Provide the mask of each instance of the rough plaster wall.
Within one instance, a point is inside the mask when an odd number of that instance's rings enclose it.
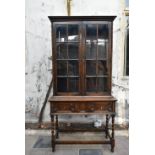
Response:
[[[60,15],[63,16],[67,15],[66,4],[66,0],[26,0],[26,79],[26,122],[36,122],[45,96],[52,76],[49,70],[53,67],[48,57],[52,56],[51,55],[51,28],[50,23],[47,17],[50,16]],[[76,0],[72,0],[71,8],[71,15],[116,15],[117,17],[114,22],[113,49],[113,82],[112,93],[118,100],[116,109],[117,111],[117,115],[116,122],[120,124],[124,124],[128,122],[128,79],[122,81],[122,71],[121,67],[122,63],[121,49],[122,45],[121,37],[122,33],[121,27],[122,15],[122,0]],[[79,121],[91,121],[99,117],[96,116],[82,116],[78,117],[64,116],[61,118],[63,121],[68,120],[72,121],[73,119]],[[49,112],[49,103],[47,105],[44,116],[44,121],[50,121]]]
[[[40,110],[41,107],[45,97],[51,78],[51,74],[49,70],[53,67],[49,59],[47,58],[51,56],[51,26],[49,21],[48,18],[49,15],[65,15],[66,10],[65,5],[65,0],[26,0],[26,79],[25,77],[26,83],[26,121],[29,122],[36,122],[38,118]],[[44,115],[45,120],[49,120],[49,106],[47,103],[47,107],[45,113],[45,117]]]

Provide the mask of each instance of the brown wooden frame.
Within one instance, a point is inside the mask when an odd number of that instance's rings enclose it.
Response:
[[[114,134],[114,129],[115,125],[114,121],[115,115],[115,105],[116,99],[111,96],[112,74],[112,43],[113,21],[115,18],[115,16],[56,16],[52,17],[50,16],[49,18],[52,24],[52,51],[53,57],[52,55],[53,65],[53,73],[54,85],[53,96],[49,99],[50,105],[51,127],[52,125],[51,132],[51,138],[52,150],[54,153],[56,144],[111,144],[111,151],[114,152],[115,141]],[[56,69],[57,65],[56,60],[56,33],[55,24],[60,22],[64,24],[67,23],[79,23],[80,27],[79,33],[82,38],[80,38],[79,53],[79,73],[80,77],[79,82],[79,93],[75,93],[71,92],[60,93],[56,92],[57,88],[56,83]],[[93,92],[94,93],[86,93],[86,81],[85,83],[86,73],[85,68],[86,60],[84,57],[84,49],[86,49],[86,45],[85,40],[86,40],[85,29],[85,24],[90,23],[98,24],[99,23],[103,23],[108,22],[109,32],[108,57],[107,59],[108,73],[108,92],[97,93]],[[102,115],[106,116],[106,122],[105,126],[103,130],[107,139],[106,141],[102,140],[103,141],[67,141],[55,140],[58,138],[60,129],[59,127],[58,116],[61,115],[90,115]],[[111,128],[112,132],[110,135],[109,128],[109,120],[111,117]],[[98,57],[96,61],[98,61]],[[98,67],[96,64],[96,68]]]
[[[59,92],[55,91],[57,90],[57,80],[56,75],[57,75],[56,71],[57,69],[56,54],[56,38],[55,40],[56,36],[56,29],[55,25],[57,24],[61,24],[59,25],[64,24],[64,25],[67,24],[73,24],[71,25],[75,24],[79,24],[79,25],[81,24],[77,21],[72,22],[66,21],[62,22],[64,21],[60,22],[55,22],[51,24],[53,24],[52,28],[53,26],[52,36],[53,40],[52,41],[53,48],[52,53],[53,57],[52,61],[53,65],[53,77],[54,81],[52,82],[54,82],[54,86],[53,93],[55,95],[59,95],[61,96],[66,95],[70,95],[68,96],[73,95],[80,95],[80,93],[73,92],[71,93],[66,92],[64,93]],[[81,50],[80,48],[82,46],[80,45],[79,46],[79,54]],[[81,82],[80,79],[79,77],[79,79],[79,86]],[[80,41],[74,43],[78,43],[80,44],[80,43]],[[80,57],[79,55],[79,60],[77,61],[80,61]],[[80,66],[79,68],[79,74],[80,72]],[[68,33],[67,31],[67,35],[68,37]],[[65,42],[68,43],[70,42]],[[67,51],[68,53],[68,48]],[[66,61],[68,60],[67,58]]]
[[[64,96],[77,95],[86,95],[91,96],[106,95],[110,95],[111,93],[111,87],[112,83],[111,79],[112,65],[112,41],[113,21],[115,17],[116,16],[89,16],[91,17],[85,16],[68,16],[70,17],[62,16],[58,16],[52,17],[50,16],[49,18],[52,24],[52,50],[53,74],[53,81],[54,85],[53,94],[56,95]],[[85,40],[86,36],[85,35],[85,24],[89,24],[87,23],[96,24],[101,24],[108,23],[109,31],[109,44],[108,50],[109,48],[107,61],[108,65],[108,79],[107,77],[108,83],[108,91],[106,92],[97,92],[99,93],[93,92],[86,92],[86,86],[85,75],[86,77],[85,68],[86,61],[84,58],[84,51],[86,47]],[[56,55],[56,31],[55,24],[79,24],[79,36],[82,36],[79,41],[79,77],[79,92],[57,92],[57,83],[56,72],[57,68]],[[67,35],[68,37],[68,33],[67,31]],[[67,80],[69,79],[67,78],[66,78]]]

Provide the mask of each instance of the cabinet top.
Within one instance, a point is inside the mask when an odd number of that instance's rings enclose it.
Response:
[[[50,97],[49,101],[116,101],[116,99],[112,96],[54,96]]]
[[[60,21],[78,21],[76,20],[81,21],[93,21],[91,20],[96,21],[112,21],[117,17],[115,16],[48,16],[48,17],[51,22]]]

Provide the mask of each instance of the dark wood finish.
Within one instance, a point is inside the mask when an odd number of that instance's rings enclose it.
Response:
[[[54,121],[54,117],[58,115],[56,114],[57,115],[52,114],[51,117],[51,122],[52,128],[51,132],[52,136],[51,135],[52,142],[51,140],[52,148],[52,152],[56,151],[55,150],[55,145],[58,144],[110,144],[111,146],[111,152],[114,152],[115,143],[114,132],[114,121],[115,113],[111,112],[113,113],[107,112],[106,114],[102,113],[102,114],[107,116],[108,118],[108,120],[111,116],[112,124],[110,129],[109,124],[106,124],[106,128],[105,126],[102,131],[104,131],[106,134],[107,138],[109,138],[109,140],[95,141],[96,140],[90,141],[80,141],[76,140],[76,141],[71,140],[73,141],[56,140],[57,135],[58,133],[57,122]],[[68,132],[71,131],[69,132],[79,131],[81,130],[68,130]],[[112,131],[112,134],[109,133],[109,129],[113,130]],[[90,114],[94,114],[93,112]],[[65,131],[64,129],[63,133]],[[70,113],[65,113],[68,114]],[[57,118],[56,121],[58,120]],[[110,122],[105,122],[108,123]],[[80,114],[82,114],[81,112]],[[60,129],[59,131],[61,131]]]
[[[106,127],[105,128],[106,138],[108,138],[108,130],[109,126],[108,128],[109,121],[109,117],[110,116],[106,115]]]
[[[116,114],[114,112],[104,111],[105,112],[101,111],[87,112],[74,112],[66,111],[62,111],[60,112],[52,112],[51,115],[103,115],[112,114]]]
[[[111,151],[114,152],[115,143],[114,134],[114,122],[115,114],[113,114],[112,117],[112,131],[111,144]]]
[[[56,138],[59,138],[59,132],[58,119],[58,115],[56,115]]]
[[[53,153],[55,150],[55,128],[54,121],[54,117],[55,116],[51,115],[51,136],[52,134],[51,138],[52,150]]]
[[[110,144],[110,142],[108,141],[56,141],[55,145],[56,144]]]
[[[112,153],[114,150],[115,143],[114,134],[114,128],[115,106],[116,99],[111,96],[112,70],[112,43],[113,21],[116,16],[53,16],[55,17],[50,16],[49,18],[52,24],[52,49],[53,71],[53,80],[54,84],[53,95],[49,100],[50,104],[50,109],[52,132],[52,150],[54,153],[56,144],[110,144]],[[63,131],[59,127],[58,116],[61,115],[94,115],[94,114],[106,116],[106,123],[102,130],[104,132],[107,139],[106,141],[65,141],[57,140],[59,132]],[[112,122],[111,129],[109,126],[109,122],[110,118]],[[65,131],[79,131],[81,130],[77,130],[69,129]],[[109,129],[113,130],[111,135]],[[97,132],[97,129],[93,130]]]
[[[108,112],[112,112],[113,108],[113,104],[115,103],[106,101],[104,102],[95,102],[89,101],[91,102],[78,101],[80,102],[76,101],[72,102],[68,101],[69,102],[56,102],[56,105],[53,101],[51,104],[51,112],[54,113],[67,113],[65,112],[72,113],[79,113],[77,112],[86,113],[93,112],[95,113],[100,112],[98,113],[107,111]]]
[[[93,18],[92,17],[92,21],[86,20],[88,21],[72,21],[68,20],[71,18],[64,18],[64,20],[57,22],[56,21],[52,22],[53,26],[52,32],[53,53],[52,51],[53,59],[53,68],[54,90],[54,95],[63,96],[69,96],[73,95],[73,96],[77,95],[98,96],[103,95],[101,96],[110,95],[111,93],[111,83],[112,61],[112,20],[114,17],[100,17],[96,18],[101,20],[97,20],[93,21],[95,19]],[[96,34],[96,40],[87,40],[91,42],[87,42],[91,45],[90,48],[94,43],[97,47],[97,49],[93,52],[96,52],[96,57],[95,55],[94,59],[90,59],[86,58],[86,53],[87,47],[86,49],[87,39],[88,39],[86,34],[87,30],[87,26],[92,26],[90,25],[95,25],[97,33]],[[68,29],[68,25],[76,25],[78,28],[78,39],[77,41],[71,40],[65,40],[70,37],[75,37],[73,36],[69,36]],[[68,55],[69,51],[68,46],[70,45],[75,46],[75,44],[78,48],[78,58],[70,59]],[[98,28],[99,25],[106,26],[107,24],[108,30],[108,36],[102,36],[107,38],[103,39],[105,38],[100,39],[98,34],[99,29]],[[64,58],[58,58],[57,55],[57,45],[60,49],[60,45],[66,46],[66,57]],[[101,74],[103,75],[99,75],[98,68],[99,61],[103,63],[104,60],[106,63],[107,71],[107,75]],[[89,63],[95,62],[96,69],[96,73],[92,75],[87,75],[86,69],[90,68],[86,65],[89,61]],[[72,78],[77,78],[77,91],[70,91],[71,86],[69,84],[69,80],[72,76]],[[105,48],[106,51],[105,51],[107,55],[106,58],[98,58],[98,52],[99,44],[103,45],[102,50]],[[74,64],[77,63],[77,69],[78,73],[74,75],[69,75],[69,70],[70,72],[69,65],[70,67],[69,62]],[[94,76],[96,82],[95,87],[96,87],[94,91],[87,90],[87,82],[88,78],[90,80],[88,86],[92,88],[91,86],[93,81],[92,82]],[[106,90],[99,90],[99,77],[108,80],[103,84],[105,84],[104,89]],[[63,71],[62,75],[60,75],[56,72],[60,72],[62,69]],[[53,19],[58,20],[56,19],[61,19],[60,17],[56,17]],[[106,49],[106,45],[103,44],[108,44],[108,49]],[[108,19],[110,20],[105,21],[104,22],[104,18]],[[58,85],[62,87],[61,90],[59,89]],[[62,81],[63,79],[62,85],[58,79]],[[57,34],[57,28],[60,32]],[[60,38],[56,39],[58,36],[57,37],[58,34]],[[60,34],[61,30],[63,34]],[[106,43],[106,40],[108,40],[108,43]],[[105,66],[103,65],[105,64],[101,64],[104,66],[99,66],[101,67]],[[62,90],[63,87],[64,90]],[[81,18],[84,19],[86,18]],[[75,67],[74,70],[75,72]],[[103,79],[102,80],[104,83]]]
[[[115,16],[48,16],[48,18],[49,18],[51,22],[55,22],[60,21],[58,22],[67,21],[112,21],[117,17]]]

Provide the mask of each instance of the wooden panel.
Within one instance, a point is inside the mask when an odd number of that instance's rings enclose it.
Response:
[[[99,112],[103,111],[107,111],[111,112],[114,111],[113,106],[113,104],[115,103],[106,101],[102,102],[79,102],[75,101],[77,102],[71,101],[73,102],[69,101],[71,102],[51,102],[51,112],[68,112],[66,111],[71,112],[75,112],[75,113],[79,112],[83,113],[84,112],[95,112],[99,111]]]
[[[111,144],[111,151],[114,152],[114,146],[115,142],[114,137],[114,125],[115,107],[115,103],[116,99],[111,96],[111,87],[112,77],[111,73],[112,69],[112,34],[113,28],[112,22],[116,16],[50,16],[49,18],[52,24],[52,48],[53,73],[54,89],[53,96],[49,100],[50,103],[52,131],[52,151],[54,152],[55,148],[55,144],[95,144]],[[107,137],[108,129],[108,115],[112,117],[112,134],[109,141],[56,141],[55,138],[58,137],[58,115],[64,115],[66,114],[81,115],[85,114],[86,115],[91,114],[106,115],[106,124],[105,131]],[[53,120],[56,114],[56,122]],[[74,95],[83,95],[81,96],[72,96]]]

